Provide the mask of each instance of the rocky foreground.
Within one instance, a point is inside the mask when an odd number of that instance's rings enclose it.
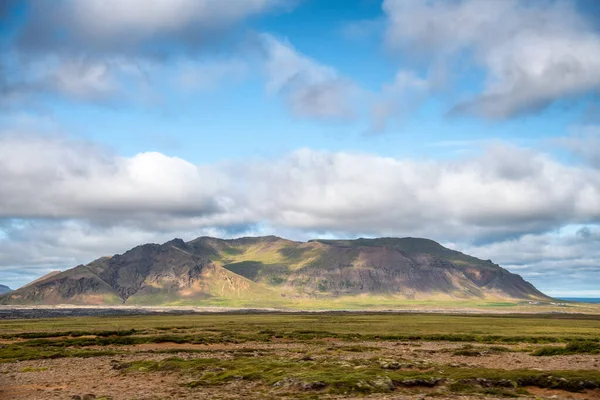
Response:
[[[366,396],[358,393],[348,395],[324,393],[325,387],[318,384],[309,385],[297,379],[282,379],[269,385],[259,382],[235,380],[223,385],[186,387],[185,383],[192,381],[194,377],[172,372],[150,372],[138,369],[127,371],[128,366],[161,363],[175,356],[187,360],[205,357],[227,359],[236,354],[256,355],[263,354],[296,360],[300,363],[308,364],[331,358],[321,344],[287,343],[282,341],[269,344],[183,345],[171,343],[120,347],[128,354],[102,357],[27,361],[0,365],[0,374],[5,377],[5,384],[0,390],[0,394],[9,392],[12,400],[76,398],[124,400],[177,399],[249,399],[302,398],[311,395],[331,399],[419,399],[429,394],[435,394],[435,398],[471,399],[508,398],[514,397],[511,383],[482,377],[473,379],[474,394],[451,390],[451,381],[443,379],[407,379],[401,382],[380,378],[365,383],[365,390],[377,392]],[[478,345],[431,342],[406,343],[358,342],[350,344],[333,340],[327,344],[328,352],[339,353],[335,360],[341,364],[354,366],[369,365],[368,358],[375,356],[381,359],[382,372],[402,369],[427,371],[433,368],[463,368],[469,370],[496,368],[510,369],[533,369],[541,371],[599,369],[597,356],[557,356],[542,360],[519,350],[524,346],[516,345],[503,346],[507,351],[494,351]],[[598,389],[582,389],[579,393],[531,386],[526,388],[519,394],[522,399],[564,398],[579,399],[600,398]],[[466,352],[471,345],[476,350],[470,353]]]
[[[456,400],[498,398],[551,399],[558,398],[600,398],[600,316],[572,314],[538,315],[457,315],[398,313],[275,313],[247,314],[205,313],[184,315],[171,314],[106,317],[74,317],[27,320],[0,320],[0,399],[144,400],[185,399],[379,399],[420,399],[427,397]]]

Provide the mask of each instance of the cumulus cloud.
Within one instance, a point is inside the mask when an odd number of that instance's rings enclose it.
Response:
[[[130,158],[118,157],[89,144],[57,137],[5,134],[0,137],[0,168],[1,184],[0,217],[5,218],[139,218],[146,215],[155,225],[161,222],[150,217],[164,213],[199,218],[204,218],[217,213],[227,205],[228,199],[220,196],[221,187],[226,185],[227,177],[210,167],[195,166],[177,157],[169,157],[159,153],[142,153]]]
[[[450,236],[483,240],[506,236],[519,235],[525,232],[550,229],[570,220],[576,221],[597,220],[600,216],[600,175],[594,170],[563,165],[544,155],[506,145],[490,147],[482,156],[460,161],[419,162],[408,159],[386,158],[365,154],[331,153],[306,150],[295,153],[273,164],[248,167],[249,174],[263,179],[253,186],[268,210],[272,210],[269,217],[271,221],[283,225],[343,232],[379,234],[388,233],[444,237]]]
[[[304,117],[333,118],[345,118],[352,117],[355,113],[355,103],[360,89],[351,81],[343,77],[333,68],[319,63],[299,53],[287,42],[281,41],[270,35],[262,34],[261,40],[265,55],[265,71],[267,78],[266,88],[268,93],[282,93],[293,114]]]
[[[212,165],[194,165],[182,159],[157,153],[143,153],[127,158],[117,156],[84,142],[75,142],[59,136],[0,135],[0,166],[1,182],[0,216],[7,218],[39,218],[128,219],[145,221],[145,216],[152,216],[147,223],[154,228],[180,220],[187,221],[185,227],[225,226],[261,222],[288,228],[359,233],[417,232],[427,236],[451,236],[484,240],[489,237],[519,235],[536,230],[545,231],[570,223],[600,222],[600,171],[592,168],[565,165],[543,154],[503,144],[490,146],[481,156],[451,161],[422,161],[388,158],[367,154],[338,152],[334,153],[304,149],[274,160],[260,160]]]
[[[483,91],[472,99],[456,105],[452,112],[476,114],[491,118],[505,118],[537,111],[545,108],[559,100],[600,90],[600,36],[590,23],[570,3],[557,1],[547,2],[529,2],[517,0],[496,1],[492,0],[460,0],[451,2],[437,0],[422,2],[407,0],[384,0],[383,9],[388,17],[387,43],[391,48],[411,51],[435,64],[447,66],[465,61],[465,55],[471,59],[475,65],[482,68],[487,77]]]

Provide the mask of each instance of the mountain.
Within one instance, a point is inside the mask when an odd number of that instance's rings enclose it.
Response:
[[[488,260],[482,260],[444,247],[432,240],[417,238],[389,238],[346,240],[313,240],[306,242],[296,242],[273,236],[249,237],[227,240],[203,236],[189,242],[175,239],[163,244],[144,244],[119,255],[100,258],[86,265],[80,265],[66,271],[51,273],[11,293],[0,296],[0,304],[99,304],[269,306],[293,307],[311,304],[348,303],[360,305],[371,305],[379,301],[390,304],[407,300],[456,300],[549,299],[531,284]]]
[[[0,294],[4,294],[12,291],[13,290],[8,287],[9,286],[1,285],[0,283]]]

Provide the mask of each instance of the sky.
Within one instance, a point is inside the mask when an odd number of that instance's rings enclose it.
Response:
[[[228,238],[271,234],[302,241],[314,238],[425,237],[462,252],[498,263],[552,296],[600,297],[600,5],[597,1],[509,0],[63,0],[45,1],[0,0],[0,283],[16,288],[52,270],[63,270],[149,242],[162,243],[178,236],[186,241],[204,235]]]

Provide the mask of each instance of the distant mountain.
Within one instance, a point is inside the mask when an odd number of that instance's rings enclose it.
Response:
[[[286,306],[301,306],[307,304],[351,303],[355,305],[375,305],[380,301],[389,304],[406,300],[454,300],[549,299],[531,284],[495,264],[446,248],[431,240],[416,238],[389,238],[346,240],[312,240],[308,242],[296,242],[273,236],[226,240],[203,236],[189,242],[175,239],[163,244],[147,244],[136,247],[122,254],[98,259],[63,272],[51,273],[15,291],[0,297],[0,304],[126,304],[165,305]]]
[[[0,294],[4,294],[12,291],[13,290],[8,287],[9,286],[1,285],[0,283]]]

